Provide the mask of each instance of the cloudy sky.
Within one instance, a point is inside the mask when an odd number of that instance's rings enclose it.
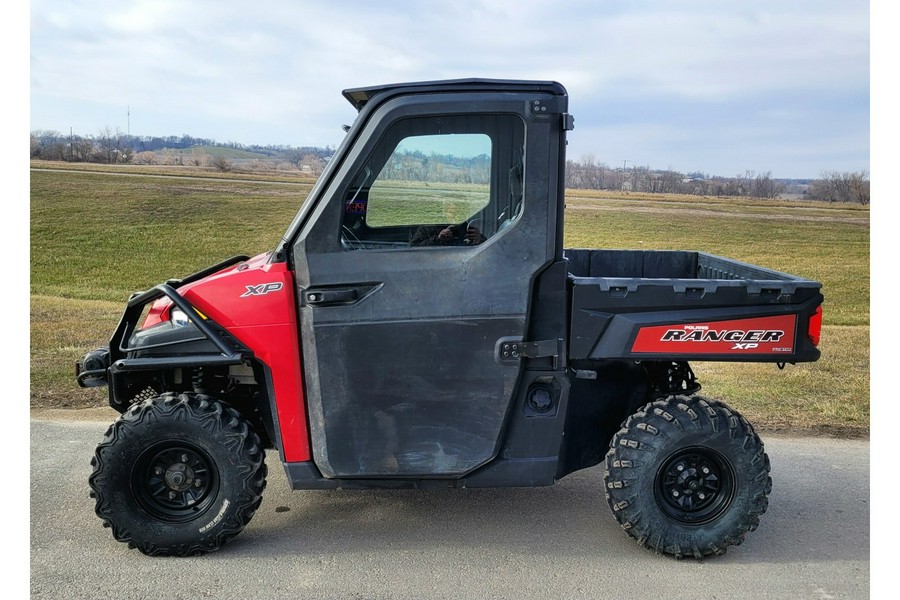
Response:
[[[339,95],[343,88],[390,82],[467,77],[554,79],[566,85],[577,127],[570,135],[569,158],[590,155],[611,165],[634,164],[731,176],[749,169],[779,177],[816,177],[823,170],[869,170],[869,3],[862,0],[708,2],[545,0],[431,2],[425,0],[271,1],[137,0],[118,2],[31,0],[30,128],[94,135],[103,127],[129,129],[133,135],[189,135],[250,144],[337,145],[343,136],[340,125],[352,121],[355,110]]]

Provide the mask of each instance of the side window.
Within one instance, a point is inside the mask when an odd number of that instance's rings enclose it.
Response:
[[[405,119],[393,124],[356,177],[344,201],[341,239],[343,247],[349,250],[416,247],[423,246],[468,246],[480,244],[510,225],[521,214],[523,193],[524,127],[522,120],[514,115],[461,115]]]

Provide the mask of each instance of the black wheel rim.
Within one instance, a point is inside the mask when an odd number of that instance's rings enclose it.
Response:
[[[665,461],[657,472],[655,490],[657,502],[663,511],[671,518],[684,524],[699,525],[711,522],[720,516],[730,506],[735,494],[735,477],[733,468],[728,460],[719,453],[709,448],[697,446],[683,449],[673,454]]]
[[[145,451],[136,463],[132,475],[132,488],[142,508],[152,517],[169,522],[183,522],[192,520],[203,514],[215,500],[218,493],[219,477],[214,464],[207,453],[187,442],[157,444]]]

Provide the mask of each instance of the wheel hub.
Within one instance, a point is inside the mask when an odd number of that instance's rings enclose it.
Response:
[[[693,447],[679,451],[668,458],[657,473],[655,490],[658,504],[667,515],[683,523],[690,524],[701,524],[716,519],[730,504],[734,495],[734,474],[729,462],[717,452],[711,449],[702,447]]]
[[[194,471],[185,463],[177,463],[168,468],[165,473],[165,481],[167,486],[172,490],[180,492],[190,488],[193,484],[194,480]]]
[[[151,516],[167,521],[176,522],[192,519],[207,508],[214,499],[218,483],[216,472],[211,461],[205,452],[188,445],[173,445],[167,446],[160,444],[145,452],[137,463],[133,473],[133,483],[142,506]]]

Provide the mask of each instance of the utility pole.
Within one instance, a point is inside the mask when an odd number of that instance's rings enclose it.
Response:
[[[623,178],[622,183],[621,190],[624,194],[625,190],[625,185],[627,177],[627,159],[623,159]]]
[[[130,105],[127,105],[127,134],[130,139]]]

